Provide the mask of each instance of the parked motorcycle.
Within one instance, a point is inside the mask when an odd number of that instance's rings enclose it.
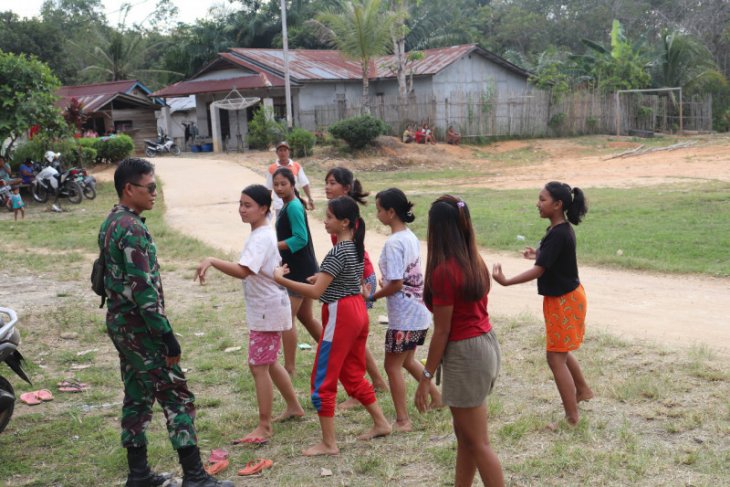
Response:
[[[77,183],[81,186],[83,195],[88,199],[93,200],[96,196],[96,179],[88,174],[87,170],[83,168],[72,168],[70,171],[69,177],[74,178]]]
[[[69,175],[71,171],[59,172],[62,167],[59,154],[55,154],[49,150],[44,157],[47,162],[51,159],[50,164],[37,173],[31,188],[31,192],[34,200],[40,203],[45,203],[48,199],[49,195],[55,195],[57,199],[65,196],[72,204],[79,204],[83,198],[83,189],[75,179]]]
[[[180,148],[174,143],[170,137],[163,133],[159,133],[157,142],[147,139],[144,140],[146,146],[145,151],[145,155],[149,157],[155,157],[160,154],[165,153],[171,153],[176,156],[179,156],[181,152]]]
[[[24,360],[21,354],[17,349],[20,343],[20,335],[15,326],[18,317],[13,309],[0,307],[0,362],[3,362],[11,368],[18,376],[29,384],[32,384],[22,367]],[[0,375],[0,433],[4,430],[11,418],[14,410],[15,399],[15,392],[10,382],[4,377]]]

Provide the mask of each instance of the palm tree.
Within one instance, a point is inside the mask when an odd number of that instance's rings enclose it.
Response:
[[[386,54],[391,46],[391,30],[393,23],[393,15],[381,9],[381,0],[352,0],[341,3],[339,10],[330,10],[317,16],[317,20],[328,28],[326,32],[329,42],[342,52],[344,56],[359,61],[362,71],[363,90],[362,95],[362,114],[370,114],[369,83],[371,61],[374,57]]]
[[[703,44],[693,37],[675,31],[663,35],[659,54],[651,65],[654,82],[657,87],[685,87],[718,70],[711,53]]]

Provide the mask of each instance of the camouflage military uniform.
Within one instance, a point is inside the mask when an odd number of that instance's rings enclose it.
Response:
[[[185,377],[179,366],[167,367],[164,354],[167,350],[160,336],[173,330],[165,314],[163,293],[156,253],[156,247],[142,217],[122,205],[116,205],[101,227],[98,239],[100,248],[104,248],[106,261],[105,282],[108,309],[106,319],[107,331],[119,353],[121,373],[125,394],[122,410],[122,444],[124,448],[146,446],[145,430],[152,417],[152,406],[156,399],[165,413],[170,441],[175,449],[196,445],[194,395],[188,390]]]

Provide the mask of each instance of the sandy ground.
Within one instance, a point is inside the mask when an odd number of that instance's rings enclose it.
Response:
[[[589,297],[588,326],[635,340],[646,340],[671,346],[705,345],[723,354],[730,354],[730,280],[690,276],[670,276],[581,266],[581,278]],[[241,222],[237,210],[240,190],[248,184],[263,183],[263,176],[231,159],[267,159],[268,154],[253,153],[245,155],[198,158],[162,158],[155,160],[158,178],[162,180],[167,208],[166,219],[174,227],[226,252],[239,252],[249,232],[248,226]],[[701,178],[728,181],[730,177],[726,162],[730,153],[730,142],[713,143],[712,148],[694,147],[691,151],[649,154],[644,157],[606,161],[604,156],[586,156],[569,161],[562,155],[555,153],[560,145],[554,141],[542,141],[550,156],[547,160],[528,167],[514,168],[480,184],[492,187],[539,187],[545,180],[566,178],[580,186],[625,186]],[[507,288],[495,284],[490,294],[490,312],[497,317],[528,313],[541,319],[541,299],[536,293],[534,282]],[[520,257],[484,249],[482,253],[487,263],[501,262],[507,276],[527,269],[529,263]],[[322,223],[310,217],[317,258],[322,258],[331,245]],[[376,264],[386,236],[368,231],[365,245]],[[466,149],[437,146],[440,151],[466,151]],[[521,143],[508,142],[490,148],[494,151],[505,150],[504,145]],[[201,164],[205,165],[204,174],[215,177],[201,177]],[[320,193],[317,183],[313,182],[315,194]],[[425,259],[425,242],[421,248]]]

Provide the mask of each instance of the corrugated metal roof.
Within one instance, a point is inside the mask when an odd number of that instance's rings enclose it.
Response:
[[[151,95],[158,97],[168,97],[185,96],[194,94],[216,92],[227,92],[234,88],[241,89],[248,89],[265,88],[275,86],[283,86],[284,82],[275,77],[269,76],[263,72],[258,75],[252,76],[237,77],[217,80],[204,80],[198,81],[194,80],[178,82],[155,92]]]
[[[465,44],[442,48],[429,49],[422,51],[424,55],[423,59],[408,64],[408,69],[409,76],[412,71],[415,76],[426,75],[435,75],[464,56],[476,52],[492,62],[512,71],[524,76],[529,76],[528,72],[503,58],[474,44]],[[376,62],[378,68],[377,75],[378,78],[390,78],[396,76],[395,68],[396,64],[394,55],[379,57]]]
[[[362,78],[360,63],[347,59],[337,50],[306,50],[294,49],[289,51],[289,69],[291,79],[296,82],[307,81],[340,80],[357,80]],[[259,69],[263,68],[277,75],[284,76],[283,49],[232,48],[231,51],[235,56]]]
[[[70,86],[63,86],[58,89],[56,93],[60,98],[56,105],[63,109],[67,107],[70,103],[72,98],[76,98],[82,105],[86,113],[92,113],[99,110],[117,97],[123,96],[125,101],[138,102],[143,105],[153,104],[151,100],[128,94],[138,87],[146,93],[151,92],[136,80],[124,80],[120,81],[84,85]]]
[[[221,92],[230,90],[234,87],[243,89],[275,86],[280,87],[284,85],[283,49],[232,48],[228,53],[219,53],[219,57],[199,71],[191,80],[180,82],[153,93],[152,95],[169,97],[216,91]],[[362,76],[360,64],[356,61],[345,58],[338,50],[305,50],[295,49],[289,51],[290,78],[293,84],[321,81],[360,81]],[[410,63],[407,70],[416,76],[435,75],[463,57],[475,52],[488,60],[522,76],[528,77],[530,73],[497,55],[474,44],[466,44],[425,50],[423,59]],[[251,76],[246,82],[233,80],[245,80],[245,77],[228,80],[215,80],[195,81],[195,78],[205,73],[214,71],[227,63],[244,68],[248,72],[257,72],[263,81],[260,85],[253,81],[257,78]],[[370,73],[371,79],[391,79],[396,77],[394,55],[379,57],[372,61]]]
[[[193,110],[196,108],[196,102],[194,94],[186,97],[174,98],[167,100],[167,103],[170,108],[170,113],[181,112]]]

